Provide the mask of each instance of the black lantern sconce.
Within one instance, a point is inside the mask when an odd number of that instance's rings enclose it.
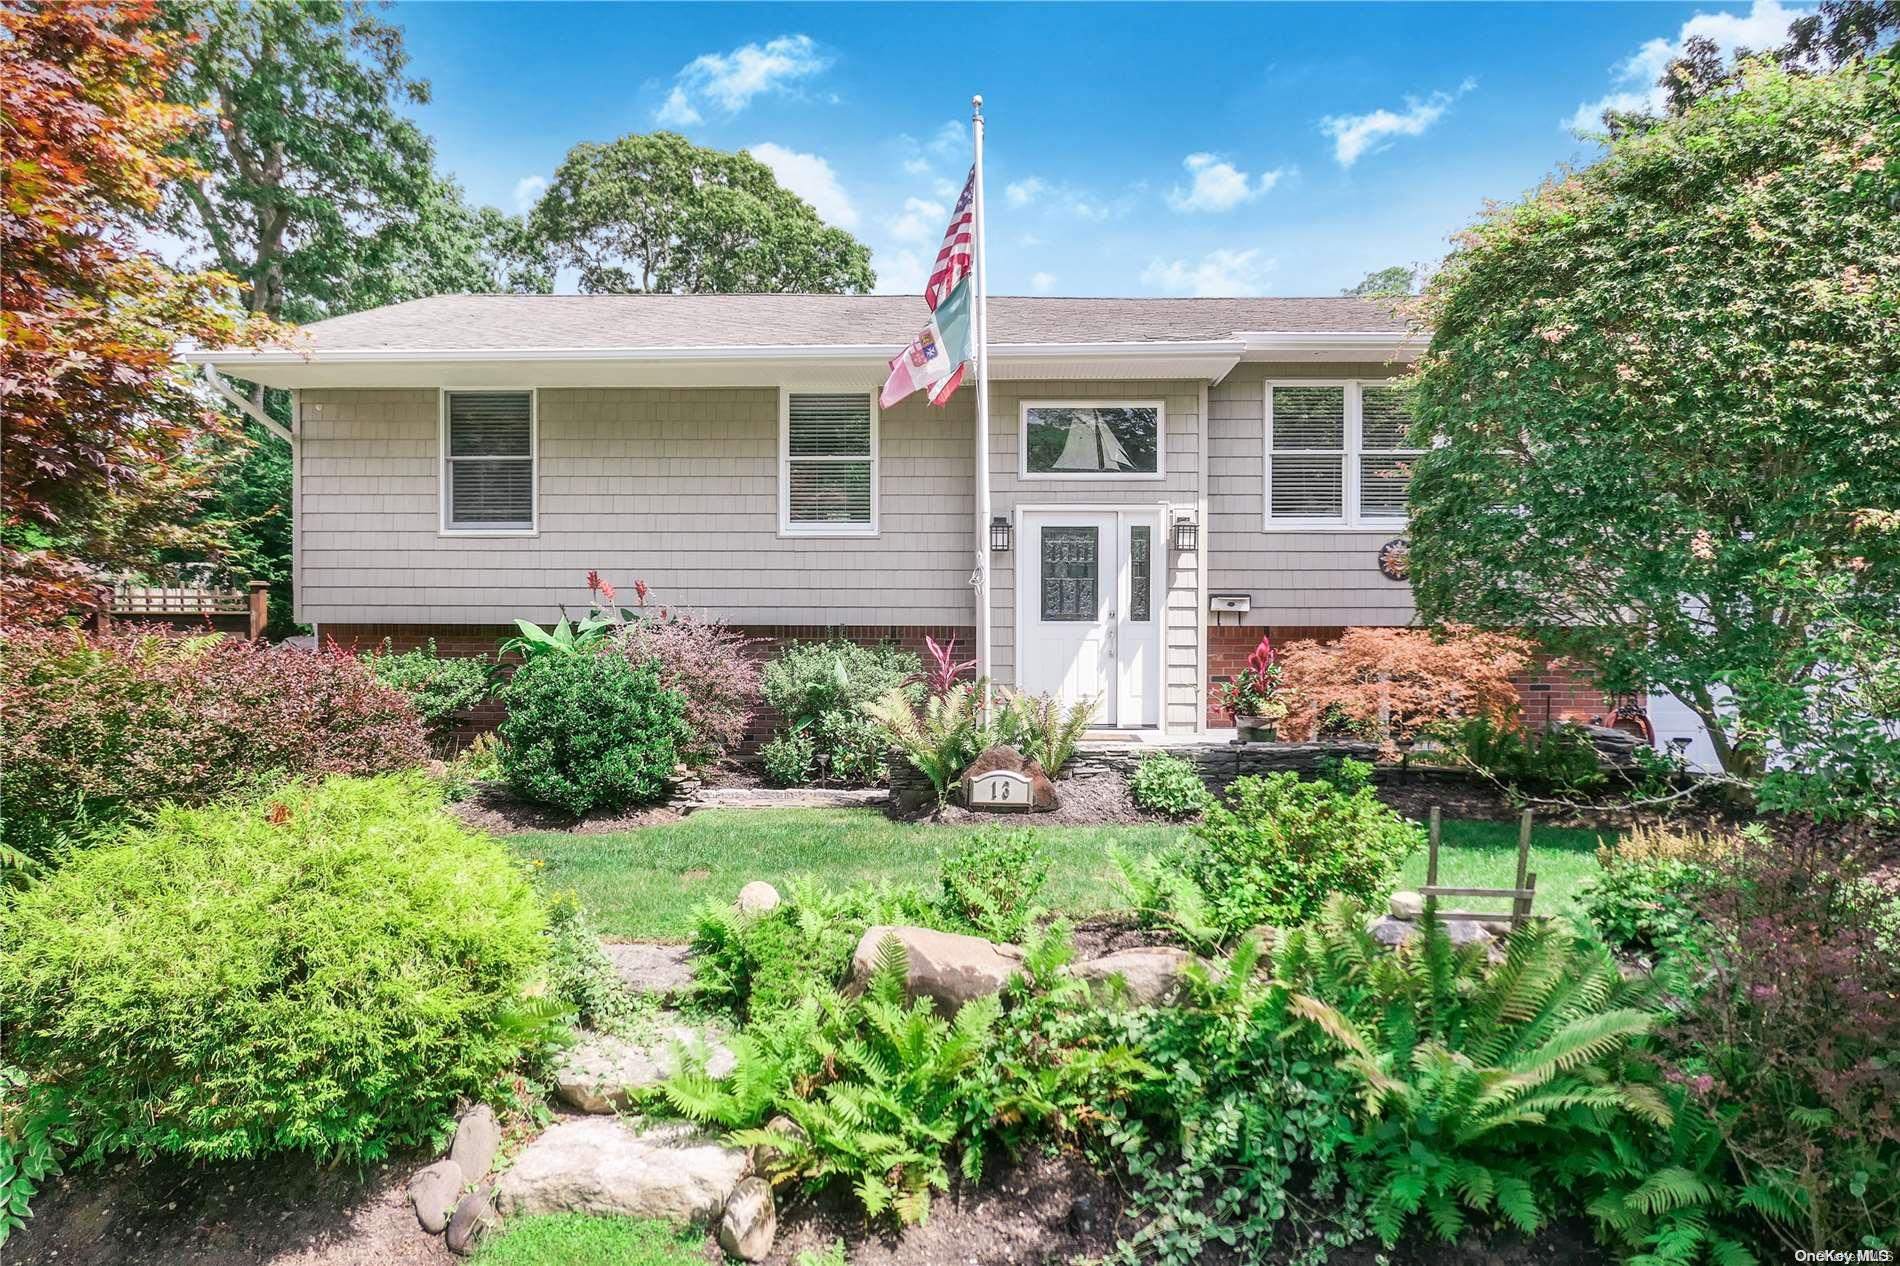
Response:
[[[1180,516],[1173,523],[1173,541],[1174,549],[1179,552],[1192,553],[1198,549],[1198,525],[1186,516]]]
[[[991,519],[989,530],[990,549],[994,552],[1009,552],[1011,545],[1011,537],[1012,527],[1009,519],[1004,516],[996,516]]]

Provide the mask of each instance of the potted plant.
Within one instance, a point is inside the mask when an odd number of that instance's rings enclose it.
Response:
[[[1274,741],[1278,721],[1284,718],[1288,710],[1286,693],[1269,635],[1265,635],[1250,654],[1246,666],[1229,680],[1214,687],[1216,705],[1233,718],[1241,742]]]

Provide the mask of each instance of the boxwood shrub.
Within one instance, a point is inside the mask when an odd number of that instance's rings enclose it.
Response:
[[[83,1161],[114,1152],[236,1159],[289,1151],[374,1160],[396,1147],[440,1139],[458,1102],[494,1097],[504,1075],[546,1040],[558,1012],[541,998],[547,952],[542,903],[504,847],[455,823],[421,774],[343,778],[205,808],[165,807],[149,823],[75,855],[43,882],[12,895],[0,913],[0,1032],[7,1034],[7,1060],[25,1073],[23,1119],[68,1121]]]
[[[652,662],[635,664],[616,652],[541,655],[522,665],[502,694],[509,712],[501,727],[503,773],[518,796],[577,816],[598,809],[617,809],[659,800],[666,794],[688,736],[683,696],[663,686],[657,667]]]

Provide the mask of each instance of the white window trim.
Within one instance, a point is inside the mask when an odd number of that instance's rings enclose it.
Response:
[[[778,461],[778,537],[783,538],[871,539],[880,536],[881,514],[881,414],[877,390],[857,384],[827,385],[801,385],[796,388],[781,386],[778,393],[779,417]],[[870,411],[870,520],[869,524],[795,523],[790,518],[790,474],[792,459],[789,450],[789,407],[792,394],[863,394],[868,398]],[[864,461],[862,457],[817,458],[801,456],[798,460],[805,463],[829,461],[841,463]]]
[[[539,535],[539,413],[537,388],[510,385],[474,388],[438,388],[438,536],[462,538],[531,538]],[[449,397],[454,394],[525,393],[530,397],[530,412],[531,526],[524,528],[457,527],[452,524],[449,485]]]
[[[1155,482],[1166,479],[1167,413],[1164,401],[1104,399],[1069,400],[1025,399],[1019,405],[1018,460],[1018,481],[1027,483],[1104,482]],[[1033,408],[1094,408],[1155,409],[1157,416],[1156,458],[1157,468],[1154,472],[1124,473],[1091,472],[1063,473],[1029,472],[1027,431],[1029,411]]]
[[[1407,527],[1407,516],[1368,516],[1361,513],[1361,458],[1366,452],[1362,445],[1362,389],[1368,386],[1379,387],[1398,385],[1400,379],[1281,379],[1266,379],[1263,391],[1263,462],[1262,466],[1263,530],[1267,532],[1309,531],[1320,530],[1389,533]],[[1344,387],[1345,413],[1345,443],[1342,451],[1342,516],[1274,516],[1272,512],[1273,414],[1273,392],[1276,387],[1316,387]],[[1415,449],[1371,450],[1378,455],[1417,456],[1423,451]],[[1301,453],[1329,456],[1333,450],[1288,450],[1288,454]]]

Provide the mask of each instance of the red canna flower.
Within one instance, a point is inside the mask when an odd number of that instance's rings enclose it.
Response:
[[[1274,664],[1275,658],[1269,634],[1264,636],[1248,657],[1248,665],[1256,674],[1263,674]]]
[[[615,587],[609,582],[601,580],[596,587],[602,601],[610,605],[615,602],[616,594]]]
[[[636,578],[634,585],[634,591],[639,602],[643,607],[649,591],[649,588],[643,579]]]
[[[587,572],[586,579],[587,585],[591,592],[599,590],[602,584],[601,579],[597,570],[591,569]]]

